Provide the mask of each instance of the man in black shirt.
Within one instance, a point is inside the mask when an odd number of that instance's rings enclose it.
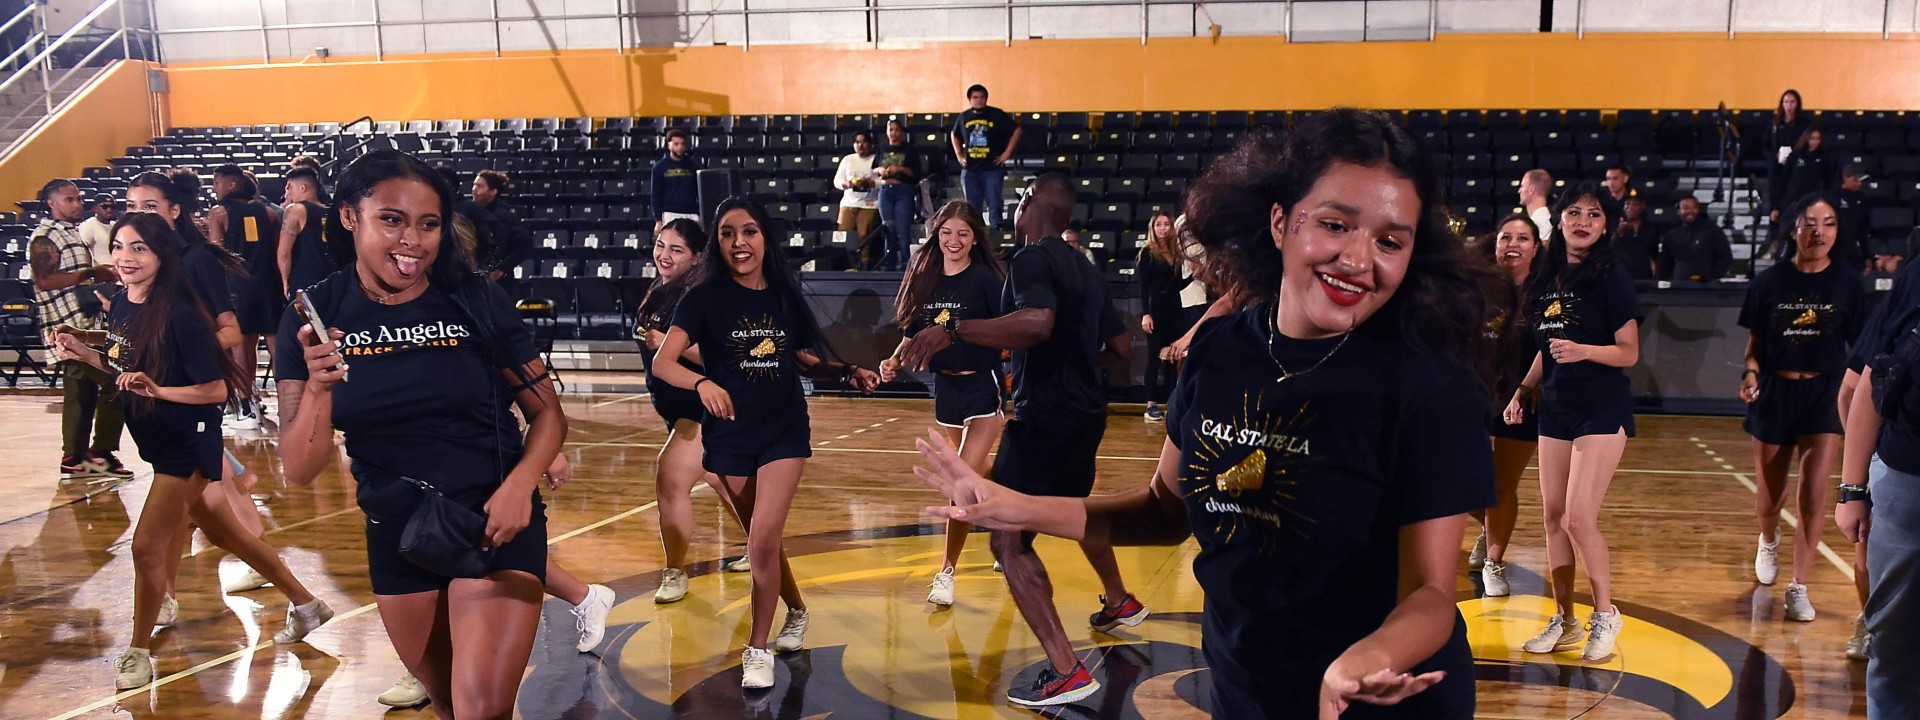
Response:
[[[1718,282],[1732,266],[1731,246],[1724,232],[1705,216],[1698,200],[1693,197],[1685,197],[1679,202],[1678,211],[1681,223],[1663,235],[1659,258],[1660,278],[1677,282]]]
[[[519,284],[511,272],[527,257],[532,243],[531,236],[520,224],[517,210],[502,197],[510,185],[510,178],[504,173],[490,169],[477,172],[471,187],[472,200],[460,202],[455,208],[456,214],[466,217],[474,226],[476,238],[474,260],[477,270],[485,273],[513,298],[521,298]]]
[[[1109,306],[1101,273],[1058,237],[1068,228],[1075,202],[1073,186],[1062,174],[1047,174],[1033,180],[1016,211],[1015,226],[1023,244],[1011,257],[1002,306],[1013,310],[1000,318],[956,321],[918,333],[901,352],[903,365],[922,370],[930,356],[956,342],[1011,350],[1015,417],[1007,424],[992,473],[994,482],[1030,495],[1088,497],[1095,482],[1094,460],[1106,425],[1106,404],[1099,378],[1099,353],[1104,340],[1124,332],[1102,319]],[[1008,699],[1028,707],[1071,703],[1092,694],[1099,686],[1075,657],[1052,601],[1052,587],[1044,567],[1032,547],[1033,533],[995,531],[991,543],[1018,606],[1052,663],[1029,688],[1013,688]],[[1082,545],[1104,588],[1103,606],[1089,622],[1103,632],[1123,624],[1136,626],[1149,612],[1126,590],[1110,545]]]
[[[911,145],[911,138],[899,119],[888,120],[885,149],[874,164],[883,178],[878,191],[879,210],[888,241],[883,264],[885,271],[897,271],[905,267],[912,242],[911,230],[918,182],[925,176],[924,163],[920,153]]]
[[[1022,131],[1015,119],[1003,110],[988,104],[988,91],[984,86],[976,84],[968,88],[969,109],[957,116],[949,137],[955,156],[963,167],[962,178],[966,200],[981,212],[989,230],[997,230],[1002,210],[1002,192],[1005,175],[1004,167],[1018,144]]]
[[[652,166],[649,208],[656,218],[654,232],[656,236],[667,222],[683,217],[701,223],[698,193],[697,174],[702,165],[689,154],[689,136],[686,130],[674,127],[666,133],[666,154]]]
[[[1652,280],[1654,276],[1654,258],[1658,236],[1656,230],[1648,226],[1645,217],[1645,202],[1636,195],[1628,197],[1623,206],[1623,216],[1615,230],[1614,246],[1617,258],[1626,268],[1634,280]]]

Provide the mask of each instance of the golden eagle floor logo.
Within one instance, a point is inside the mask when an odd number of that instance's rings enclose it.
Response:
[[[924,602],[928,584],[940,565],[941,527],[916,525],[789,538],[786,545],[812,615],[805,650],[777,657],[774,689],[742,692],[739,659],[748,634],[749,575],[720,573],[715,562],[695,565],[689,596],[676,604],[654,604],[657,572],[610,582],[622,600],[609,619],[607,639],[595,654],[576,654],[570,642],[543,641],[536,649],[520,695],[522,718],[744,718],[936,720],[1035,716],[1004,701],[1007,689],[1029,685],[1047,661],[992,567],[984,534],[972,538],[957,574],[956,605],[943,610]],[[1554,611],[1541,578],[1515,565],[1509,570],[1514,596],[1484,599],[1462,576],[1459,607],[1468,624],[1482,698],[1494,690],[1509,698],[1532,693],[1615,697],[1679,720],[1771,719],[1793,708],[1797,685],[1779,662],[1740,638],[1682,617],[1621,601],[1627,624],[1615,656],[1605,663],[1583,663],[1577,647],[1551,656],[1525,655],[1518,648]],[[1139,626],[1103,636],[1079,621],[1094,609],[1100,586],[1075,544],[1043,538],[1036,543],[1055,584],[1055,601],[1075,646],[1104,687],[1081,704],[1050,709],[1048,717],[1185,719],[1208,717],[1209,675],[1200,649],[1203,596],[1190,571],[1195,547],[1117,549],[1122,572],[1154,614]],[[547,628],[563,635],[572,628],[571,616],[554,604]],[[1589,706],[1568,702],[1568,717]]]

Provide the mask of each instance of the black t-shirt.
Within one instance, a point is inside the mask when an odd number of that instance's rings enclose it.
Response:
[[[1748,290],[1737,324],[1760,337],[1757,358],[1763,373],[1786,371],[1838,374],[1845,370],[1848,345],[1857,339],[1868,315],[1868,302],[1864,280],[1834,261],[1820,273],[1802,273],[1789,262],[1781,262],[1761,272]]]
[[[1561,366],[1548,351],[1550,339],[1564,338],[1578,344],[1600,346],[1613,346],[1615,332],[1628,322],[1639,320],[1642,316],[1631,277],[1625,268],[1616,263],[1602,273],[1591,275],[1571,285],[1563,285],[1540,294],[1529,302],[1529,318],[1534,329],[1535,350],[1541,352],[1544,372],[1543,387],[1553,387],[1560,383],[1615,377],[1624,378],[1624,370],[1588,360]]]
[[[217,255],[221,250],[209,245],[190,243],[182,256],[182,264],[187,272],[189,284],[206,305],[210,313],[215,316],[236,310],[228,281],[227,267],[221,263]]]
[[[107,343],[102,354],[108,368],[117,371],[143,371],[158,385],[164,387],[189,387],[221,379],[220,350],[209,318],[202,318],[188,297],[176,298],[167,317],[159,318],[148,311],[148,304],[132,302],[123,289],[113,297],[107,316]],[[166,357],[147,358],[140,356],[140,351],[127,346],[127,338],[135,326],[151,322],[165,322]],[[130,393],[120,393],[124,403],[151,402],[157,407],[179,405],[165,400],[141,398]]]
[[[951,131],[952,136],[958,139],[966,161],[966,168],[972,170],[987,170],[1000,167],[994,162],[1007,148],[1017,124],[1016,120],[1006,112],[994,106],[987,106],[978,110],[970,109],[959,114]]]
[[[1004,315],[1002,301],[1006,281],[979,263],[973,263],[956,275],[941,275],[929,301],[923,304],[903,330],[905,336],[910,337],[929,327],[942,325],[950,318],[958,320],[990,319]],[[1000,367],[1000,350],[961,342],[938,353],[929,361],[929,368],[936,371],[986,371]]]
[[[1062,240],[1050,236],[1039,243],[1018,248],[1008,262],[1009,272],[1001,305],[1007,311],[1035,308],[1054,310],[1055,321],[1049,338],[1027,349],[1012,351],[1013,399],[1017,417],[1035,413],[1105,413],[1106,404],[1099,381],[1099,351],[1106,338],[1102,315],[1107,306],[1104,281],[1092,264]]]
[[[809,431],[808,415],[795,352],[812,349],[816,341],[796,313],[809,312],[805,306],[789,307],[776,289],[751,290],[730,279],[700,284],[687,291],[675,310],[672,325],[686,332],[690,344],[700,346],[706,376],[730,394],[735,414],[734,421],[710,416],[703,421],[703,442],[707,447],[750,448]]]
[[[1654,280],[1653,260],[1655,256],[1658,237],[1643,220],[1641,226],[1617,228],[1613,242],[1616,255],[1616,262],[1626,268],[1631,278],[1635,280]]]
[[[1398,603],[1399,533],[1404,526],[1489,507],[1495,502],[1490,444],[1483,422],[1488,399],[1474,376],[1451,361],[1414,349],[1398,337],[1393,320],[1380,317],[1355,333],[1330,361],[1305,374],[1276,384],[1281,366],[1296,370],[1312,367],[1339,347],[1340,339],[1299,340],[1274,336],[1271,303],[1208,322],[1198,331],[1168,410],[1168,438],[1181,451],[1179,486],[1199,548],[1192,570],[1205,593],[1204,649],[1213,677],[1216,717],[1313,718],[1323,672],[1341,652],[1380,627]],[[1412,672],[1447,670],[1443,683],[1382,714],[1387,717],[1444,718],[1469,716],[1472,710],[1472,662],[1462,621],[1456,620],[1454,635],[1440,652]]]
[[[218,229],[223,233],[224,247],[241,257],[253,282],[262,284],[269,280],[276,286],[280,283],[277,253],[279,225],[265,203],[255,200],[242,202],[232,201],[221,203],[226,212],[226,227]]]
[[[873,164],[876,169],[884,167],[895,166],[906,168],[910,175],[898,178],[901,182],[891,187],[912,188],[918,181],[926,176],[925,164],[921,153],[910,144],[891,146],[884,149],[875,159]],[[884,183],[881,187],[890,187]]]
[[[1488,293],[1488,317],[1482,329],[1482,338],[1487,355],[1494,363],[1493,371],[1487,374],[1487,385],[1491,393],[1490,399],[1496,412],[1503,410],[1531,368],[1532,361],[1539,352],[1532,338],[1526,308],[1522,302],[1523,292],[1506,281],[1504,276],[1497,280],[1499,294]]]
[[[521,427],[512,410],[513,392],[502,372],[531,363],[539,356],[512,300],[494,284],[485,283],[486,301],[466,311],[440,288],[431,288],[415,300],[397,305],[376,304],[360,291],[352,272],[335,273],[308,291],[327,326],[345,333],[342,352],[349,367],[349,379],[333,387],[332,425],[345,433],[348,455],[382,475],[400,474],[429,482],[453,499],[469,506],[490,496],[521,457]],[[277,379],[303,381],[309,377],[297,332],[306,319],[291,305],[282,316],[274,366]],[[491,346],[483,347],[475,326],[478,321],[490,324]]]
[[[642,363],[647,376],[645,385],[656,400],[656,405],[660,404],[659,398],[673,395],[676,399],[693,398],[693,403],[698,404],[697,393],[676,387],[658,378],[653,370],[655,352],[645,349],[643,342]],[[643,308],[636,320],[642,330],[655,330],[665,334],[672,322],[679,300],[671,302],[654,303],[654,307]],[[681,365],[698,373],[704,374],[704,368],[682,357],[679,361]],[[657,279],[649,292],[649,300],[653,300],[652,294],[663,293],[664,279]]]

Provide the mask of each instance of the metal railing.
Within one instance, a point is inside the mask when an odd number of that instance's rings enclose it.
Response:
[[[148,43],[135,43],[136,36],[150,36],[149,31],[129,26],[126,0],[104,0],[57,37],[48,40],[46,3],[36,0],[0,26],[0,37],[4,37],[22,23],[31,23],[32,32],[0,64],[7,74],[0,81],[0,97],[9,92],[30,92],[36,96],[0,120],[0,128],[10,128],[32,112],[44,115],[20,136],[31,135],[55,110],[61,99],[56,96],[62,91],[75,92],[81,83],[71,83],[81,72],[98,72],[109,63],[95,63],[111,51],[118,50],[109,60],[142,58],[148,56]],[[110,12],[116,18],[110,26],[102,21]],[[32,53],[25,61],[20,57]]]

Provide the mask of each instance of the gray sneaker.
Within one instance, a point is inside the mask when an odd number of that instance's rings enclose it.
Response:
[[[1788,620],[1799,622],[1811,622],[1816,618],[1816,613],[1810,601],[1807,588],[1804,584],[1796,583],[1790,583],[1786,589],[1786,608],[1785,615]]]
[[[1595,611],[1590,615],[1587,643],[1582,657],[1589,662],[1598,662],[1613,656],[1618,635],[1624,624],[1616,606],[1612,612]]]
[[[1489,561],[1480,569],[1485,590],[1485,597],[1508,597],[1511,593],[1510,585],[1505,577],[1506,563]]]
[[[1477,570],[1484,567],[1487,557],[1487,536],[1483,527],[1468,557],[1468,568]]]
[[[772,651],[779,653],[790,653],[802,649],[804,645],[804,638],[809,622],[809,615],[806,609],[789,609],[782,628],[772,645]]]
[[[1580,643],[1584,634],[1576,619],[1555,615],[1540,633],[1523,644],[1523,651],[1534,654],[1545,654],[1554,652],[1562,648]]]
[[[304,606],[292,606],[288,609],[286,626],[272,637],[277,644],[289,644],[301,641],[309,634],[333,618],[335,612],[322,600],[316,598]]]
[[[1871,637],[1865,626],[1864,615],[1857,615],[1853,621],[1852,635],[1846,645],[1846,655],[1850,660],[1866,662],[1871,645]]]

